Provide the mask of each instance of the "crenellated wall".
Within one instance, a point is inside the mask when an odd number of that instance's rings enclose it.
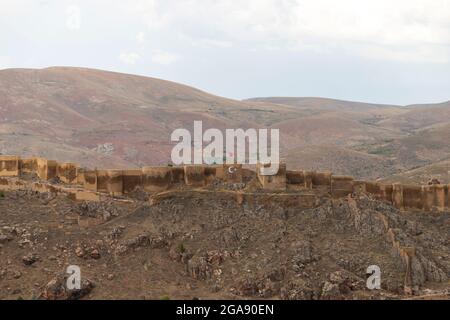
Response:
[[[78,171],[77,173],[78,167],[76,164],[72,163],[58,163],[57,166],[57,175],[61,181],[68,184],[72,184],[77,183]]]
[[[42,158],[36,158],[37,170],[36,172],[40,179],[45,180],[49,180],[57,177],[58,171],[58,166],[57,162],[53,160],[49,160]]]
[[[286,164],[280,162],[278,172],[274,175],[261,175],[261,169],[269,166],[265,164],[258,164],[256,168],[257,176],[259,181],[264,189],[271,190],[285,190],[287,186],[287,179]]]
[[[159,192],[170,189],[174,184],[183,185],[195,188],[204,187],[216,178],[230,183],[239,183],[250,178],[257,178],[262,189],[274,192],[282,192],[286,190],[292,193],[298,190],[321,190],[322,194],[327,194],[334,198],[346,197],[350,194],[369,194],[376,199],[391,203],[400,210],[418,209],[425,211],[441,211],[450,210],[450,185],[416,185],[386,184],[370,181],[355,180],[349,176],[334,175],[330,172],[300,171],[286,170],[286,164],[280,164],[278,174],[271,176],[260,175],[261,164],[256,167],[256,172],[238,165],[197,165],[146,167],[130,170],[91,170],[79,167],[76,163],[60,163],[42,158],[21,159],[17,156],[0,156],[0,177],[10,177],[19,176],[23,173],[35,173],[42,181],[57,178],[65,184],[82,186],[84,190],[109,194],[117,196],[133,192],[138,187],[148,192]]]
[[[19,157],[15,156],[2,156],[0,159],[0,176],[17,176],[19,173],[20,164],[19,163]]]

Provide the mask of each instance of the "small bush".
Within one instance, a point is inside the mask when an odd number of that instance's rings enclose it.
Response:
[[[171,296],[165,295],[164,295],[160,297],[160,300],[171,300],[170,297]]]
[[[179,253],[185,253],[186,251],[186,249],[183,243],[180,243],[177,248]]]

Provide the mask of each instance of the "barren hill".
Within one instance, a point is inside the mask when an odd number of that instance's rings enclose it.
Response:
[[[398,182],[406,184],[412,184],[417,183],[424,184],[428,182],[433,178],[438,179],[439,182],[443,184],[450,184],[450,160],[446,160],[428,165],[389,176],[383,179],[383,181],[390,182]]]
[[[377,178],[390,175],[395,172],[417,168],[423,166],[433,166],[433,164],[450,158],[450,152],[448,140],[450,136],[450,102],[435,104],[422,104],[405,106],[381,105],[321,98],[281,97],[248,99],[248,101],[266,102],[292,106],[304,111],[308,110],[311,114],[300,119],[290,119],[277,123],[289,147],[285,159],[294,167],[307,167],[332,170],[365,178]],[[427,178],[434,178],[430,170],[424,169],[431,174]],[[399,177],[395,174],[392,179]]]
[[[181,127],[191,129],[194,120],[202,120],[205,126],[218,128],[233,127],[256,127],[300,116],[294,108],[267,104],[242,102],[214,96],[190,87],[163,80],[90,69],[58,67],[39,70],[23,69],[10,69],[0,71],[0,128],[2,153],[29,154],[36,151],[40,154],[46,156],[45,152],[51,148],[54,156],[61,160],[69,160],[61,150],[76,148],[80,154],[86,154],[86,157],[71,157],[72,161],[79,161],[89,165],[96,164],[98,160],[105,161],[94,152],[100,151],[110,164],[126,162],[130,165],[167,163],[170,155],[170,133],[176,128]],[[12,139],[20,144],[11,144]],[[88,157],[95,160],[86,161]]]
[[[369,147],[368,152],[374,154],[380,155],[394,159],[404,169],[410,169],[426,165],[445,160],[450,158],[450,146],[449,142],[450,132],[450,124],[434,127],[428,129],[418,130],[401,139],[395,139],[379,145]]]
[[[379,123],[385,127],[398,128],[407,131],[412,131],[438,125],[446,124],[450,124],[450,101],[447,102],[435,104],[424,104],[407,106],[408,112],[396,115]]]
[[[167,81],[103,71],[77,68],[51,68],[40,70],[14,69],[0,71],[0,128],[3,152],[26,154],[33,148],[42,153],[56,143],[61,149],[76,148],[94,159],[98,158],[93,150],[107,150],[102,154],[111,159],[111,165],[119,159],[130,164],[168,162],[167,153],[171,130],[180,127],[191,127],[194,120],[202,120],[208,125],[221,128],[231,121],[242,126],[253,126],[255,118],[261,115],[252,112],[247,104],[210,95],[199,90]],[[235,112],[244,107],[249,116],[236,118]],[[7,144],[12,140],[11,136],[20,137],[20,145]],[[79,160],[85,163],[87,159],[76,157],[71,160]],[[64,157],[64,152],[54,154],[59,158]],[[263,106],[257,106],[264,113]],[[103,148],[104,143],[109,147]]]
[[[392,174],[398,172],[393,161],[377,155],[373,155],[360,152],[348,148],[329,145],[321,145],[319,146],[308,146],[289,150],[286,156],[286,161],[289,168],[300,170],[332,171],[341,174],[353,176],[364,177],[373,180],[388,174]]]
[[[266,98],[255,98],[247,99],[246,101],[271,103],[285,105],[290,105],[299,108],[310,108],[334,111],[359,112],[357,113],[377,110],[387,109],[394,110],[400,107],[395,105],[385,105],[341,100],[316,97],[268,97]]]

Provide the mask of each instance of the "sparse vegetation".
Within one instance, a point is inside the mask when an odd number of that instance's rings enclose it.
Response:
[[[368,150],[368,153],[371,154],[390,157],[388,156],[393,156],[393,151],[394,151],[392,147],[388,145],[383,145],[385,146],[379,146]]]
[[[180,243],[179,243],[177,247],[177,251],[180,253],[184,253],[186,252],[186,248],[182,242]]]

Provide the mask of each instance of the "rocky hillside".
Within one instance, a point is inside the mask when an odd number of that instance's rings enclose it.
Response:
[[[96,203],[88,202],[75,203],[65,197],[52,194],[38,194],[24,190],[7,192],[0,199],[0,299],[120,299],[208,299],[224,298],[229,299],[262,298],[267,299],[395,299],[434,294],[448,298],[450,270],[450,217],[448,213],[430,214],[425,215],[400,212],[391,206],[363,196],[355,199],[331,200],[325,199],[314,209],[303,210],[293,207],[275,206],[267,200],[253,207],[222,200],[218,190],[213,197],[206,193],[180,193],[153,204],[137,200],[124,202],[111,199]],[[82,278],[82,291],[64,290],[67,279],[66,268],[70,265],[80,266]],[[381,267],[381,290],[367,290],[366,285],[366,270],[371,264]],[[408,269],[401,255],[403,248],[415,249]]]

